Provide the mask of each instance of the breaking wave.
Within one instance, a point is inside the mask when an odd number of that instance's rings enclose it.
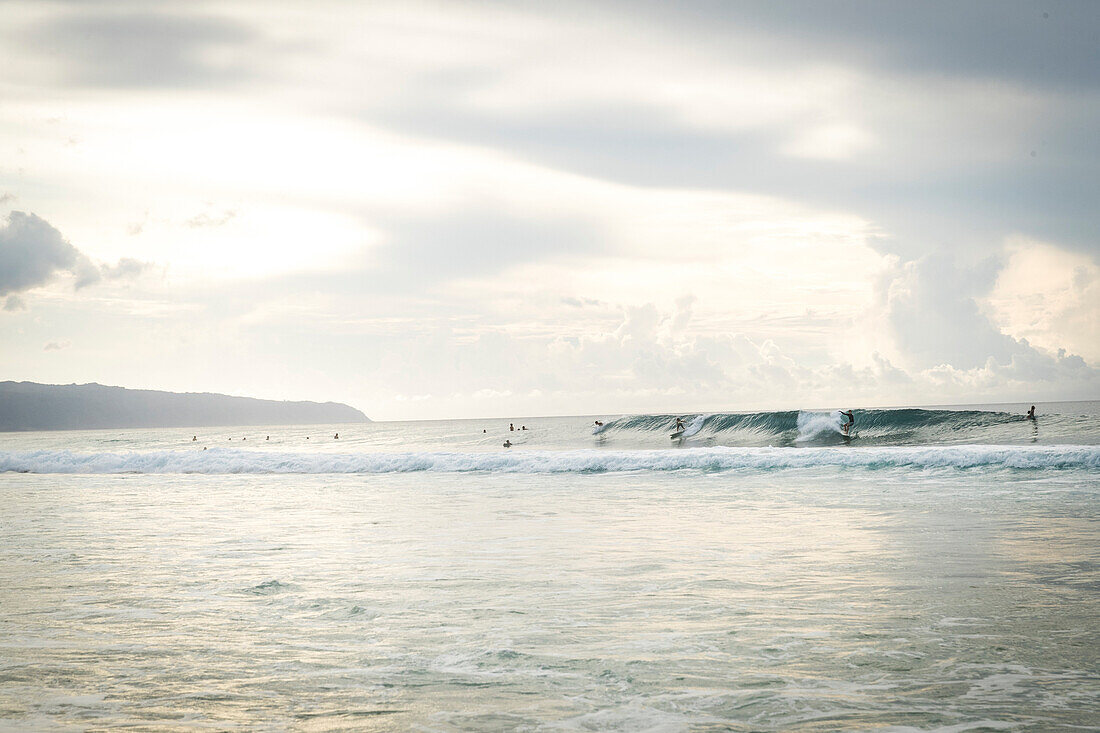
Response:
[[[593,432],[605,436],[673,431],[678,417],[683,418],[687,426],[684,437],[710,441],[719,445],[781,445],[836,444],[844,441],[840,411],[778,411],[749,413],[713,413],[694,415],[631,415],[612,420]],[[850,437],[859,438],[863,444],[896,445],[932,444],[948,442],[984,443],[1019,437],[1018,433],[1033,425],[1024,415],[992,411],[966,410],[896,409],[892,410],[854,410],[855,426]],[[1059,428],[1050,418],[1044,418],[1043,425],[1047,434]]]
[[[420,472],[591,473],[642,471],[713,471],[789,469],[832,467],[865,469],[916,468],[964,469],[982,467],[1035,470],[1100,469],[1100,446],[1017,446],[969,445],[849,448],[712,447],[683,450],[598,450],[475,452],[411,452],[342,454],[251,451],[218,448],[207,451],[160,451],[121,453],[82,453],[63,451],[0,452],[0,472],[87,474],[366,474]]]

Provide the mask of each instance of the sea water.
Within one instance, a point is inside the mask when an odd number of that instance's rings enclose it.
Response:
[[[648,415],[599,418],[525,418],[326,426],[20,433],[0,434],[0,729],[584,730],[1080,730],[1100,727],[1100,503],[1100,403],[1041,405],[1038,421],[1023,420],[1024,406],[858,411],[852,436],[842,436],[836,412],[681,415],[693,433],[683,442],[668,439],[677,415]]]

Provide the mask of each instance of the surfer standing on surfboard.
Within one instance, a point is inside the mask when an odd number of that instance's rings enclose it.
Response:
[[[676,420],[676,430],[681,431],[685,429],[684,423],[682,419],[678,417]]]
[[[842,417],[847,416],[847,421],[841,425],[844,436],[850,435],[850,431],[855,423],[854,415],[850,408],[847,412],[841,411]]]

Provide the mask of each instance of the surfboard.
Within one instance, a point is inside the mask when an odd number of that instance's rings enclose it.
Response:
[[[670,435],[670,439],[674,439],[681,438],[684,434],[685,430],[680,430],[675,432]]]

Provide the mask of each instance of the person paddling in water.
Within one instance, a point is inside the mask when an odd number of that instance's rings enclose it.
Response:
[[[849,437],[852,426],[854,428],[855,421],[853,413],[850,408],[847,412],[841,411],[842,417],[846,417],[846,422],[843,423],[841,427],[844,435]]]

